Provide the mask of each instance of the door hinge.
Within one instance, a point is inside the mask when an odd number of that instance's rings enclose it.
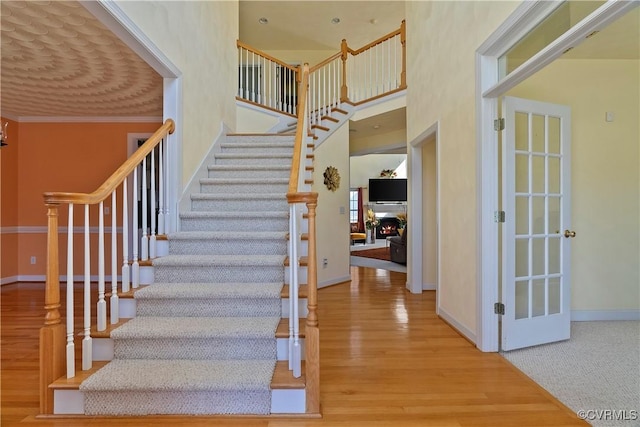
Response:
[[[505,120],[504,118],[501,118],[494,120],[494,130],[497,131],[501,131],[505,129]]]
[[[506,219],[506,216],[505,211],[495,211],[494,214],[494,221],[497,223],[504,223]]]
[[[504,315],[505,313],[505,306],[503,303],[499,303],[499,302],[494,304],[494,312],[495,314]]]

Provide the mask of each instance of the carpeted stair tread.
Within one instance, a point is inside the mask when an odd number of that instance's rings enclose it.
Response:
[[[285,193],[238,193],[234,194],[226,193],[195,193],[191,194],[191,200],[262,200],[276,200],[285,199],[286,195]]]
[[[151,286],[148,286],[136,292],[135,299],[191,299],[198,298],[202,299],[217,298],[231,299],[236,298],[281,298],[281,292],[283,287],[283,283],[155,283]]]
[[[286,239],[287,232],[258,231],[254,232],[250,231],[186,231],[184,232],[172,233],[168,235],[169,240],[198,240],[221,239],[254,240],[267,240]]]
[[[126,339],[141,339],[172,338],[180,340],[189,339],[220,338],[255,339],[265,339],[274,338],[280,318],[275,317],[164,317],[136,317],[110,333],[113,340]]]
[[[256,179],[248,178],[203,178],[199,180],[201,184],[262,184],[266,185],[271,184],[288,184],[289,180],[288,178],[254,178]]]
[[[201,219],[216,218],[289,218],[289,210],[286,211],[213,211],[187,211],[180,214],[180,218],[197,218]]]
[[[284,141],[279,142],[275,142],[226,142],[220,144],[221,148],[262,148],[266,149],[273,148],[294,148],[294,142],[290,142]]]
[[[294,156],[292,153],[219,153],[215,154],[215,159],[227,159],[231,158],[234,159],[238,158],[255,159],[290,159]]]
[[[279,170],[277,171],[285,170],[289,171],[291,169],[291,165],[222,165],[216,164],[207,166],[208,171],[213,171],[217,170],[221,171],[236,170],[256,171],[260,171]]]
[[[120,390],[143,391],[196,391],[217,390],[240,391],[252,389],[269,390],[276,360],[135,360],[115,360],[105,366],[86,380],[80,386],[80,391],[116,391]]]
[[[284,266],[284,261],[286,257],[282,255],[257,255],[249,257],[242,255],[168,255],[153,260],[153,266],[178,266],[182,267],[191,266],[219,266],[242,267],[277,266]]]

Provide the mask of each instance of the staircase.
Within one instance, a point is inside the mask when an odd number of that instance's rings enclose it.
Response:
[[[278,342],[276,331],[288,331],[286,318],[288,312],[282,298],[286,277],[289,206],[286,198],[294,141],[293,134],[273,135],[229,135],[221,145],[212,165],[207,165],[208,177],[200,180],[200,192],[191,194],[191,210],[180,214],[180,232],[168,234],[169,254],[153,260],[154,283],[134,291],[135,317],[116,328],[103,341],[107,341],[107,355],[100,355],[100,338],[94,338],[94,358],[112,360],[79,385],[85,403],[65,408],[64,393],[56,397],[57,413],[83,413],[89,415],[208,414],[305,413],[304,378],[294,379],[286,368],[287,350],[288,334]],[[276,364],[281,371],[275,376],[280,384],[273,382]]]

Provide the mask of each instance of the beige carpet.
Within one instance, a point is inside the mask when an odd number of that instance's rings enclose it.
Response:
[[[599,321],[597,322],[571,322],[571,340],[501,353],[504,357],[593,426],[609,426],[632,427],[640,426],[640,321]]]

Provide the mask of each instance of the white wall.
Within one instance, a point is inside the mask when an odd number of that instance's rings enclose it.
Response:
[[[478,210],[476,203],[477,190],[475,100],[475,52],[478,47],[508,16],[520,2],[502,1],[441,1],[437,2],[406,2],[407,30],[407,139],[410,143],[439,120],[438,136],[440,167],[440,246],[440,310],[455,320],[462,327],[475,332],[477,327],[476,287],[478,282],[476,261]]]
[[[423,287],[434,288],[437,282],[437,172],[436,141],[433,140],[424,144],[422,148],[423,190],[422,208],[423,214],[422,224],[423,260],[423,274],[422,281]]]
[[[201,161],[219,132],[223,121],[232,130],[236,125],[236,107],[235,100],[237,80],[236,43],[239,34],[238,25],[239,14],[237,1],[171,1],[161,2],[116,0],[118,5],[169,59],[181,70],[183,79],[183,121],[182,125],[183,151],[183,183],[187,182]]]
[[[318,271],[318,286],[321,287],[350,280],[350,261],[349,234],[350,230],[349,213],[349,130],[348,125],[343,125],[338,129],[314,151],[313,191],[318,193],[317,222],[317,249]],[[324,183],[323,173],[328,166],[336,167],[341,177],[339,188],[334,192],[328,190]],[[323,268],[322,261],[325,257],[328,261],[328,266]]]
[[[512,90],[508,95],[571,106],[572,115],[572,207],[572,230],[577,231],[577,237],[571,240],[572,310],[613,310],[640,309],[640,268],[638,261],[640,254],[640,160],[640,133],[638,122],[640,115],[640,60],[579,60],[573,59],[556,61]],[[606,111],[614,112],[614,122],[605,122]]]

